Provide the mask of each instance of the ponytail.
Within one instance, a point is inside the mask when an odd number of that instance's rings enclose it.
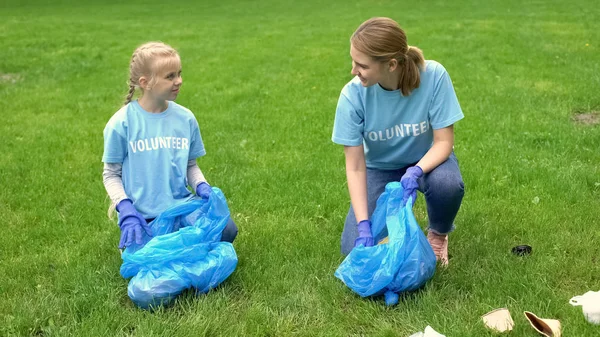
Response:
[[[408,49],[406,53],[404,58],[403,67],[400,72],[399,87],[401,91],[403,96],[408,96],[415,89],[419,87],[420,83],[420,69],[424,68],[425,64],[424,57],[422,51],[418,47],[412,46],[408,46]]]
[[[406,34],[395,21],[389,18],[381,17],[376,17],[363,22],[353,34],[351,38],[351,43],[353,47],[380,62],[387,62],[393,59],[398,60],[399,74],[399,87],[403,96],[407,96],[420,85],[420,70],[425,67],[425,61],[422,51],[418,48],[407,44]]]

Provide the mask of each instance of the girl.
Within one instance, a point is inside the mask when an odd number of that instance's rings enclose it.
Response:
[[[166,44],[158,42],[149,42],[137,48],[130,61],[129,90],[124,106],[113,115],[104,129],[103,181],[112,203],[111,208],[115,207],[119,214],[118,224],[121,230],[119,248],[125,248],[134,242],[142,244],[142,230],[152,236],[148,223],[166,209],[178,202],[188,200],[194,196],[187,188],[188,183],[199,197],[209,198],[211,188],[196,163],[196,159],[206,154],[196,118],[190,110],[174,102],[182,84],[180,58],[176,50]],[[222,235],[222,241],[233,242],[237,233],[237,228],[231,218]],[[131,101],[137,87],[141,90],[141,98]]]
[[[343,254],[347,254],[357,245],[373,246],[370,220],[378,199],[388,182],[400,180],[404,190],[403,205],[409,201],[414,205],[417,189],[424,193],[427,206],[429,224],[427,237],[439,261],[446,266],[448,262],[448,233],[453,230],[453,222],[459,209],[464,193],[464,187],[457,160],[453,153],[454,135],[453,124],[464,117],[448,74],[442,65],[434,61],[425,61],[421,50],[413,46],[408,46],[405,33],[396,22],[388,18],[372,18],[361,24],[351,37],[352,79],[342,90],[337,107],[332,138],[333,142],[343,145],[346,161],[346,172],[351,204],[342,234],[341,249]]]

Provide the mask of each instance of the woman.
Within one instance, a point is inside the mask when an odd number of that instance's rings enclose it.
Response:
[[[438,260],[444,265],[448,265],[448,235],[454,228],[453,222],[459,209],[464,193],[464,186],[456,157],[453,153],[454,137],[453,124],[464,117],[448,74],[442,65],[434,61],[425,61],[421,50],[413,46],[408,46],[405,33],[396,22],[388,18],[372,18],[360,25],[351,38],[352,73],[355,77],[343,88],[338,102],[332,139],[336,143],[344,146],[347,178],[351,204],[345,223],[341,246],[343,254],[348,254],[354,246],[362,245],[370,246],[374,244],[370,220],[378,199],[388,182],[400,180],[404,190],[403,205],[407,202],[415,203],[417,189],[424,193],[429,217],[428,238]]]

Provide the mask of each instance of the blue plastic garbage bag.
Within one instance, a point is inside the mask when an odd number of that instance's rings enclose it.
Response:
[[[155,237],[145,237],[142,245],[132,245],[123,252],[120,273],[125,278],[131,278],[128,287],[128,295],[135,304],[145,309],[163,304],[168,304],[185,289],[193,288],[200,293],[205,293],[222,283],[237,267],[237,256],[232,244],[227,242],[220,242],[222,232],[228,221],[230,214],[224,195],[218,188],[214,187],[208,201],[196,197],[166,210],[149,224]]]
[[[384,229],[387,229],[389,242],[369,247],[359,246],[354,248],[341,264],[335,272],[335,276],[344,282],[351,289],[362,297],[385,294],[386,304],[393,305],[398,302],[398,292],[411,291],[421,288],[434,274],[436,266],[436,257],[431,247],[416,220],[412,211],[411,200],[404,207],[400,207],[403,194],[403,190],[400,182],[391,182],[386,185],[385,191],[378,200],[376,208],[372,217],[372,231],[377,243],[386,235]]]

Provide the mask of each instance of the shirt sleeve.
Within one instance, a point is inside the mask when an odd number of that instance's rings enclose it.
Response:
[[[128,198],[124,190],[121,175],[122,177],[122,165],[115,163],[105,163],[103,171],[103,183],[111,201],[113,205],[117,205],[121,201]]]
[[[337,144],[348,146],[358,146],[363,144],[364,118],[359,113],[359,111],[343,92],[342,92],[339,98],[337,106],[332,137],[332,141]]]
[[[196,160],[194,159],[188,161],[187,170],[187,179],[189,184],[193,189],[195,193],[196,188],[200,183],[205,182],[206,182],[206,180],[203,174],[197,164]]]
[[[202,139],[199,127],[197,120],[194,117],[191,122],[191,127],[192,127],[190,144],[189,155],[188,160],[192,160],[205,155],[206,153]]]
[[[103,133],[104,137],[104,151],[102,159],[103,163],[123,163],[124,160],[127,154],[127,136],[125,122],[123,121],[119,121],[113,118],[109,122],[106,126]]]
[[[447,127],[464,118],[464,116],[454,89],[449,75],[445,69],[440,65],[441,70],[436,74],[437,78],[434,85],[433,96],[429,113],[430,123],[433,129],[439,129]]]

